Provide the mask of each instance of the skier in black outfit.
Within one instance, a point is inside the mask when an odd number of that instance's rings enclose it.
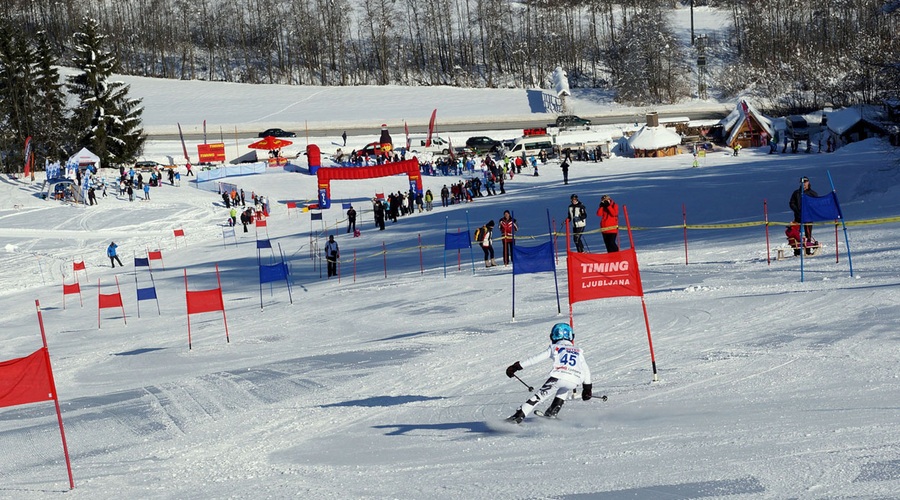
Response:
[[[584,244],[582,240],[582,234],[585,229],[586,223],[586,212],[585,207],[579,200],[577,195],[574,194],[570,196],[571,203],[568,208],[568,219],[572,222],[573,239],[578,253],[582,253],[585,251]]]
[[[801,192],[808,196],[817,197],[818,195],[811,187],[808,177],[805,176],[801,178],[801,187],[794,191],[790,199],[789,205],[793,213],[794,218],[792,222],[801,223]],[[805,224],[804,229],[805,237],[807,242],[812,243],[815,241],[812,237],[812,224]]]
[[[374,217],[376,226],[381,230],[385,230],[385,209],[384,205],[380,199],[375,201],[374,210]]]

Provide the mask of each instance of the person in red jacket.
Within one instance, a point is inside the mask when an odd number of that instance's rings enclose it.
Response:
[[[500,220],[499,225],[501,232],[503,248],[503,261],[505,266],[510,264],[512,259],[512,250],[514,242],[514,232],[518,230],[516,220],[512,218],[509,210],[506,210]]]
[[[597,214],[601,219],[601,233],[608,253],[620,251],[617,244],[618,228],[618,217],[619,209],[617,204],[607,195],[603,195],[598,209]]]

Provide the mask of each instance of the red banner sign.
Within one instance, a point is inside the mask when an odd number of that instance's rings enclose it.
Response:
[[[541,128],[535,128],[523,129],[523,136],[538,136],[547,135],[547,130],[545,126]]]
[[[196,147],[198,148],[199,162],[204,163],[212,163],[223,162],[226,160],[225,155],[225,143],[212,143],[210,144],[200,144]]]
[[[643,292],[638,270],[636,252],[632,249],[605,254],[573,253],[568,254],[568,267],[569,299],[570,303],[603,298],[627,296],[642,296]]]

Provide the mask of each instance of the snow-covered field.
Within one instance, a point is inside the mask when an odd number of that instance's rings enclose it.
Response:
[[[36,184],[0,179],[0,309],[0,361],[27,355],[41,346],[34,301],[40,299],[77,487],[65,498],[562,498],[893,498],[900,489],[900,377],[897,373],[900,288],[900,222],[850,226],[853,278],[842,233],[836,263],[834,229],[819,225],[815,235],[828,246],[821,255],[805,260],[802,283],[798,258],[768,263],[764,226],[689,230],[686,265],[682,209],[689,224],[735,224],[763,220],[765,203],[771,222],[789,221],[788,199],[803,174],[823,194],[831,172],[848,222],[900,216],[900,180],[894,152],[875,139],[828,154],[766,155],[766,150],[744,150],[738,158],[715,152],[696,170],[687,155],[663,159],[616,158],[602,163],[574,162],[567,186],[555,164],[544,166],[538,178],[528,169],[506,185],[508,194],[405,217],[382,232],[373,229],[369,199],[377,192],[408,190],[406,176],[332,183],[334,206],[323,219],[342,247],[341,277],[329,280],[311,257],[310,214],[286,210],[286,201],[315,199],[316,179],[301,173],[272,173],[228,179],[245,190],[267,195],[274,207],[266,230],[292,266],[293,305],[284,286],[263,287],[261,310],[254,228],[237,234],[238,245],[223,245],[222,230],[227,214],[218,195],[188,186],[153,188],[151,201],[129,203],[112,195],[91,208],[38,199]],[[529,419],[519,427],[502,422],[529,396],[524,386],[503,374],[506,366],[545,347],[551,325],[568,320],[564,249],[559,260],[560,315],[551,273],[517,276],[513,322],[511,268],[484,269],[476,248],[474,273],[469,254],[448,253],[444,276],[443,232],[471,229],[511,209],[520,223],[520,245],[547,238],[547,210],[558,228],[572,193],[578,193],[589,209],[589,250],[603,251],[595,210],[603,193],[628,209],[642,274],[660,381],[653,382],[640,298],[617,298],[574,304],[575,341],[586,350],[594,375],[594,391],[610,400],[568,401],[557,421]],[[54,498],[69,489],[52,402],[0,409],[0,498]],[[191,316],[193,349],[188,351],[184,272],[192,290],[216,288],[215,264],[221,271],[230,342],[226,343],[221,314]],[[149,249],[162,249],[165,268],[153,272],[161,315],[152,301],[142,301],[138,319],[133,258]],[[441,100],[441,89],[406,89],[409,115],[426,116],[435,107],[467,120],[467,108]],[[466,98],[497,117],[516,116],[517,108],[483,89]],[[97,280],[105,293],[113,293],[117,276],[128,321],[112,308],[102,310],[102,328],[97,329]],[[70,294],[63,309],[62,283],[73,281],[72,262],[85,260],[84,307]],[[246,102],[266,97],[235,94],[233,122],[270,124]],[[342,201],[361,210],[359,239],[344,233]],[[149,143],[148,154],[180,157],[180,143]],[[104,249],[114,240],[126,267],[110,269]],[[519,372],[527,383],[538,386],[550,365]],[[436,192],[457,177],[424,177],[425,188]],[[375,140],[383,116],[372,113],[373,136],[349,138],[354,145]],[[783,243],[783,225],[770,226],[772,248]],[[147,126],[171,126],[158,110]],[[145,287],[150,277],[142,267],[136,276]],[[202,100],[190,111],[190,116],[203,116]],[[318,103],[325,113],[343,102]],[[176,243],[172,230],[179,228],[187,235]],[[325,146],[337,138],[309,138]]]

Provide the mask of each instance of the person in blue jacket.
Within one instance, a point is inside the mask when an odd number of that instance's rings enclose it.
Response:
[[[117,261],[120,267],[124,267],[121,261],[117,255],[117,245],[112,241],[107,250],[107,254],[110,259],[111,264],[113,268],[115,268],[115,264]]]

